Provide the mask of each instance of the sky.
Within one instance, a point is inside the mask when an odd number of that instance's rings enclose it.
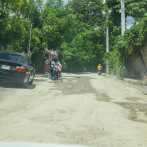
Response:
[[[127,29],[129,29],[135,21],[134,20],[132,17],[127,17],[127,23],[126,21]],[[68,0],[62,0],[64,1],[64,5],[66,5],[68,2]],[[46,2],[46,0],[43,1]]]
[[[64,1],[65,6],[68,2],[68,0],[64,0]]]
[[[129,29],[135,21],[134,20],[132,17],[127,17],[127,23],[126,21],[127,29]]]

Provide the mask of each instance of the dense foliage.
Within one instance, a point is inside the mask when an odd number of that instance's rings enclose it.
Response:
[[[101,0],[71,0],[65,7],[63,0],[48,0],[45,4],[43,0],[0,0],[0,49],[5,50],[10,50],[24,53],[28,55],[36,65],[35,69],[39,72],[44,71],[44,60],[45,58],[44,49],[57,50],[59,54],[59,61],[64,64],[64,71],[72,72],[89,71],[97,71],[96,67],[99,63],[103,65],[103,71],[105,71],[105,61],[107,57],[109,60],[110,72],[121,75],[124,74],[122,70],[127,61],[128,54],[131,54],[137,46],[141,45],[146,40],[147,32],[147,5],[146,0],[125,0],[126,6],[126,17],[129,16],[133,17],[138,24],[134,24],[130,29],[126,30],[125,35],[121,37],[121,23],[120,0],[107,0],[104,5]],[[109,32],[110,52],[105,54],[106,47],[106,25],[109,25]],[[108,11],[109,8],[110,11],[108,24],[106,24],[104,11]],[[30,53],[29,51],[30,31],[32,23],[32,32],[30,48]]]
[[[60,57],[64,63],[65,65],[65,70],[70,72],[79,71],[94,71],[98,70],[96,68],[99,63],[103,64],[102,60],[105,53],[105,24],[105,17],[102,11],[103,9],[103,5],[101,0],[92,0],[94,1],[86,0],[71,0],[66,7],[69,8],[72,12],[72,13],[75,17],[75,22],[73,28],[70,32],[70,36],[71,40],[70,41],[66,40],[65,41],[61,46],[60,49]]]
[[[109,60],[109,64],[111,73],[117,74],[121,76],[125,76],[124,66],[127,64],[129,55],[136,51],[139,47],[140,46],[144,43],[146,43],[147,37],[147,18],[145,15],[144,18],[137,24],[135,24],[129,29],[125,31],[124,36],[119,35],[119,36],[116,37],[114,46],[112,51],[106,54],[105,53],[105,58],[108,58]]]
[[[120,35],[121,33],[121,19],[120,14],[121,16],[120,9],[120,0],[107,0],[106,4],[111,11],[109,18],[110,22],[109,22],[110,44],[110,52],[105,54],[104,61],[105,61],[107,57],[109,59],[109,63],[110,73],[116,74],[120,76],[126,76],[126,69],[125,67],[128,61],[128,59],[129,55],[136,51],[135,50],[139,49],[138,47],[142,45],[147,39],[147,1],[145,0],[125,0],[125,7],[126,17],[129,16],[134,18],[135,22],[131,28],[130,29],[126,29],[124,36]]]
[[[103,13],[102,14],[103,6],[101,0],[93,0],[90,4],[90,0],[86,0],[80,1],[76,0],[70,1],[68,5],[64,6],[63,0],[48,0],[44,5],[43,0],[18,0],[10,1],[2,0],[0,4],[1,4],[0,26],[0,47],[4,50],[11,50],[24,53],[28,55],[36,65],[37,71],[43,71],[43,64],[45,57],[44,52],[43,52],[45,48],[49,49],[58,50],[59,55],[59,59],[64,65],[64,70],[73,72],[78,71],[96,71],[97,64],[102,63],[103,57],[105,53],[105,35],[104,31],[105,17]],[[32,34],[31,38],[30,53],[29,50],[29,44],[31,24],[32,24]]]

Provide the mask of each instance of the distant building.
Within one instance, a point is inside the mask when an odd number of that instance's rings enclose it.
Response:
[[[51,60],[52,62],[52,57],[56,57],[54,56],[58,57],[58,52],[56,51],[45,49],[44,52],[47,56],[48,54],[48,58],[45,60],[44,64],[44,68],[45,72],[49,72],[50,70],[49,64]]]

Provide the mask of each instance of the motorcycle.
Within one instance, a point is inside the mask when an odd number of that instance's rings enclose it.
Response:
[[[98,71],[98,75],[100,76],[101,75],[101,71],[99,69]]]
[[[57,80],[62,82],[62,73],[61,75],[62,67],[61,66],[57,66],[56,70],[55,71],[55,76],[54,80]]]

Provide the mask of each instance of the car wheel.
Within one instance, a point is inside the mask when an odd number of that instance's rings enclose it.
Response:
[[[28,85],[32,85],[33,84],[34,76],[36,75],[33,75],[33,79],[29,82],[28,81]]]
[[[24,82],[22,85],[23,88],[27,88],[28,86],[29,81],[28,83],[30,76],[25,84]]]

